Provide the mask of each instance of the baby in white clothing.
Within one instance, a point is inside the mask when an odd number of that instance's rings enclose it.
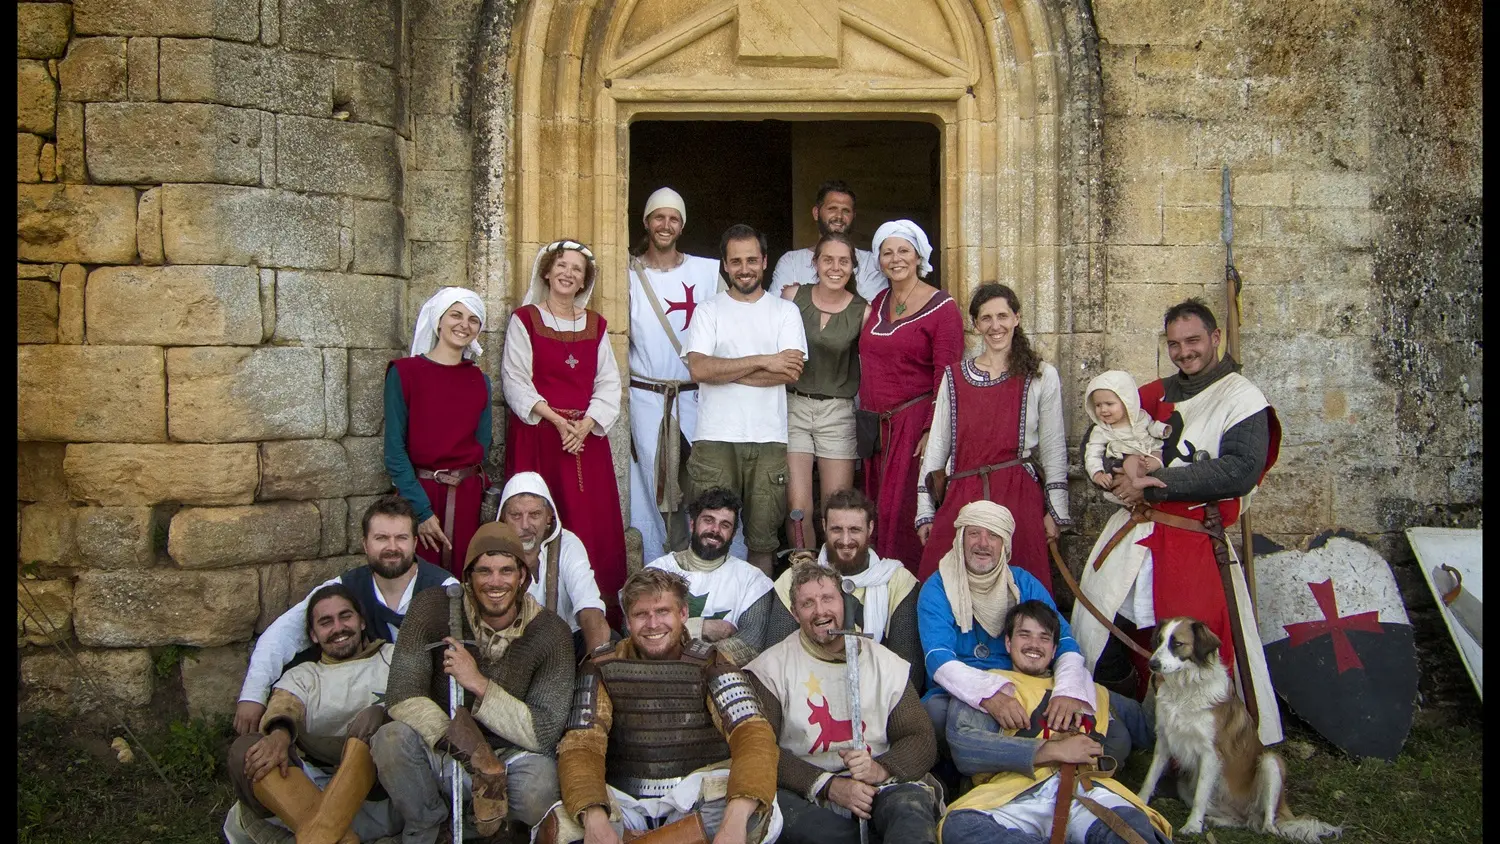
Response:
[[[1085,448],[1085,470],[1097,486],[1110,487],[1110,474],[1106,469],[1106,458],[1121,465],[1136,489],[1167,486],[1163,481],[1150,477],[1148,473],[1163,466],[1161,454],[1164,438],[1171,435],[1170,427],[1149,417],[1141,408],[1137,386],[1130,373],[1113,369],[1095,377],[1089,384],[1085,393],[1085,409],[1094,424]]]

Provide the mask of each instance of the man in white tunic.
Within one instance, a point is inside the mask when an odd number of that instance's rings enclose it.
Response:
[[[1095,606],[1127,631],[1135,630],[1142,640],[1158,619],[1184,615],[1201,620],[1223,642],[1221,657],[1257,719],[1262,743],[1270,746],[1283,738],[1279,713],[1243,574],[1227,541],[1223,573],[1209,531],[1232,526],[1278,454],[1280,423],[1263,393],[1237,371],[1240,365],[1227,355],[1219,357],[1221,334],[1212,312],[1198,299],[1189,299],[1167,310],[1164,321],[1169,356],[1180,372],[1140,387],[1141,409],[1149,416],[1172,427],[1161,454],[1166,466],[1149,473],[1167,486],[1137,490],[1122,469],[1114,474],[1109,494],[1123,505],[1107,522],[1085,564],[1080,586]],[[1071,617],[1078,645],[1099,682],[1107,686],[1135,672],[1146,677],[1144,666],[1132,666],[1127,652],[1079,602]],[[1243,664],[1238,661],[1234,641],[1237,631],[1245,648]],[[1229,602],[1224,583],[1226,576],[1236,601]]]
[[[737,526],[740,501],[732,491],[721,488],[711,488],[697,495],[688,508],[692,526],[692,535],[687,549],[664,555],[647,564],[647,568],[658,568],[680,575],[687,581],[689,589],[687,630],[690,636],[714,643],[729,657],[738,661],[752,657],[765,648],[768,617],[775,603],[771,580],[762,571],[730,553],[730,542]]]
[[[769,648],[745,667],[753,678],[763,712],[777,734],[781,750],[777,776],[777,800],[787,820],[780,840],[794,844],[860,844],[858,819],[868,819],[874,840],[912,844],[935,841],[937,808],[935,791],[928,773],[936,759],[937,745],[930,723],[909,680],[909,665],[891,650],[862,638],[857,657],[860,742],[853,737],[853,700],[845,638],[841,577],[829,566],[801,562],[792,569],[791,590],[799,630]]]
[[[650,560],[687,545],[687,525],[683,509],[685,480],[680,474],[686,453],[681,444],[694,442],[697,428],[698,385],[692,382],[681,356],[682,338],[692,323],[696,308],[719,292],[718,261],[679,252],[676,245],[687,218],[683,197],[667,186],[649,196],[643,216],[647,232],[645,250],[630,260],[629,282],[630,328],[630,416],[632,451],[630,474],[630,524],[641,533],[644,559]]]
[[[800,312],[792,302],[767,294],[761,285],[766,263],[765,236],[745,224],[736,224],[721,236],[721,271],[729,281],[729,289],[700,307],[683,345],[683,355],[693,379],[701,385],[699,427],[687,471],[696,492],[717,486],[734,490],[742,499],[748,560],[769,575],[788,507],[786,495],[787,401],[785,385],[798,380],[807,357],[807,344]]]
[[[840,180],[828,180],[819,186],[812,212],[821,236],[836,232],[848,234],[855,218],[855,194],[848,184]],[[814,283],[816,279],[813,263],[813,249],[810,247],[786,252],[778,261],[773,274],[769,293],[778,297],[782,289],[789,285]],[[878,258],[871,251],[856,249],[857,274],[856,279],[856,291],[867,301],[872,301],[877,293],[890,285],[879,267]]]
[[[898,560],[880,558],[871,547],[876,518],[876,506],[862,491],[852,488],[836,492],[823,502],[824,544],[815,561],[835,569],[853,590],[845,593],[845,617],[852,626],[891,650],[911,665],[911,683],[920,693],[924,679],[923,665],[916,610],[920,583]],[[772,643],[783,638],[797,626],[791,615],[791,572],[789,568],[775,581],[775,590],[786,613],[775,613],[767,637]],[[814,561],[810,551],[793,554],[793,562]]]
[[[394,645],[377,637],[370,639],[354,592],[341,583],[330,583],[314,591],[301,618],[319,653],[319,659],[289,668],[276,683],[257,730],[241,736],[230,746],[228,770],[239,801],[230,809],[222,829],[230,844],[281,841],[287,833],[270,822],[271,815],[304,840],[331,841],[370,840],[399,832],[402,822],[388,800],[365,801],[377,777],[368,742],[385,718],[379,702],[386,688]]]
[[[591,567],[586,548],[576,535],[562,526],[545,480],[536,472],[521,472],[511,477],[503,489],[498,520],[509,524],[521,541],[526,563],[531,572],[531,583],[527,591],[538,603],[559,615],[574,633],[575,651],[580,657],[610,640],[610,631],[605,618],[605,606]]]

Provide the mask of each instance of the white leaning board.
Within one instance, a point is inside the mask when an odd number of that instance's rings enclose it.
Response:
[[[1463,589],[1482,602],[1482,531],[1477,529],[1418,527],[1406,529],[1405,533],[1414,551],[1425,582],[1437,601],[1444,622],[1458,647],[1460,655],[1482,701],[1482,647],[1455,620],[1447,607],[1443,605],[1430,573],[1433,568],[1445,563],[1461,572]]]

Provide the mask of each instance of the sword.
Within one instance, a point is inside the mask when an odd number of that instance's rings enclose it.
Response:
[[[450,756],[451,796],[451,827],[454,839],[461,839],[463,834],[462,785],[460,764],[456,756]],[[462,641],[463,625],[462,584],[449,584],[445,589],[449,604],[449,633],[454,639]],[[449,714],[451,719],[456,716],[462,700],[461,696],[462,692],[455,677],[449,674]]]
[[[864,749],[859,674],[859,664],[860,642],[866,635],[855,629],[847,629],[832,631],[836,635],[842,635],[844,639],[847,673],[850,701],[851,739],[854,749]],[[869,844],[868,819],[858,818],[859,833],[861,844]]]
[[[1221,514],[1217,501],[1209,501],[1204,504],[1205,511],[1204,526],[1208,531],[1216,562],[1220,572],[1222,586],[1231,620],[1230,631],[1237,667],[1237,674],[1243,693],[1244,702],[1253,722],[1259,727],[1259,713],[1252,680],[1248,675],[1250,669],[1238,605],[1237,597],[1233,584],[1231,568],[1236,563],[1230,557]],[[1208,453],[1201,451],[1195,455],[1195,462],[1206,459]]]
[[[1482,649],[1483,643],[1483,615],[1482,602],[1471,593],[1463,588],[1461,573],[1455,568],[1444,564],[1431,569],[1432,582],[1440,594],[1441,602],[1452,614],[1462,627]]]
[[[1226,353],[1240,362],[1240,326],[1241,318],[1240,297],[1242,282],[1234,263],[1232,247],[1233,235],[1233,207],[1231,191],[1231,175],[1229,165],[1222,166],[1222,225],[1221,238],[1226,248],[1225,278],[1227,311],[1226,316]],[[1243,563],[1253,614],[1256,606],[1256,580],[1254,574],[1254,556],[1250,516],[1242,507],[1240,518],[1241,539],[1244,558]]]

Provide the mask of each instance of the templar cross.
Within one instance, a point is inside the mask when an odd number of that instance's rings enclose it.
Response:
[[[571,352],[570,352],[564,363],[572,369],[576,368],[580,361],[575,358]]]
[[[683,288],[685,301],[677,301],[667,300],[666,314],[681,310],[685,312],[684,325],[684,331],[689,327],[696,305],[693,294],[696,285],[683,284]]]
[[[1347,616],[1339,616],[1337,608],[1332,578],[1319,583],[1307,583],[1325,618],[1321,620],[1283,625],[1290,638],[1290,646],[1296,647],[1326,634],[1331,634],[1337,670],[1341,674],[1351,669],[1364,667],[1346,633],[1351,630],[1378,634],[1383,632],[1378,619],[1378,609]]]

